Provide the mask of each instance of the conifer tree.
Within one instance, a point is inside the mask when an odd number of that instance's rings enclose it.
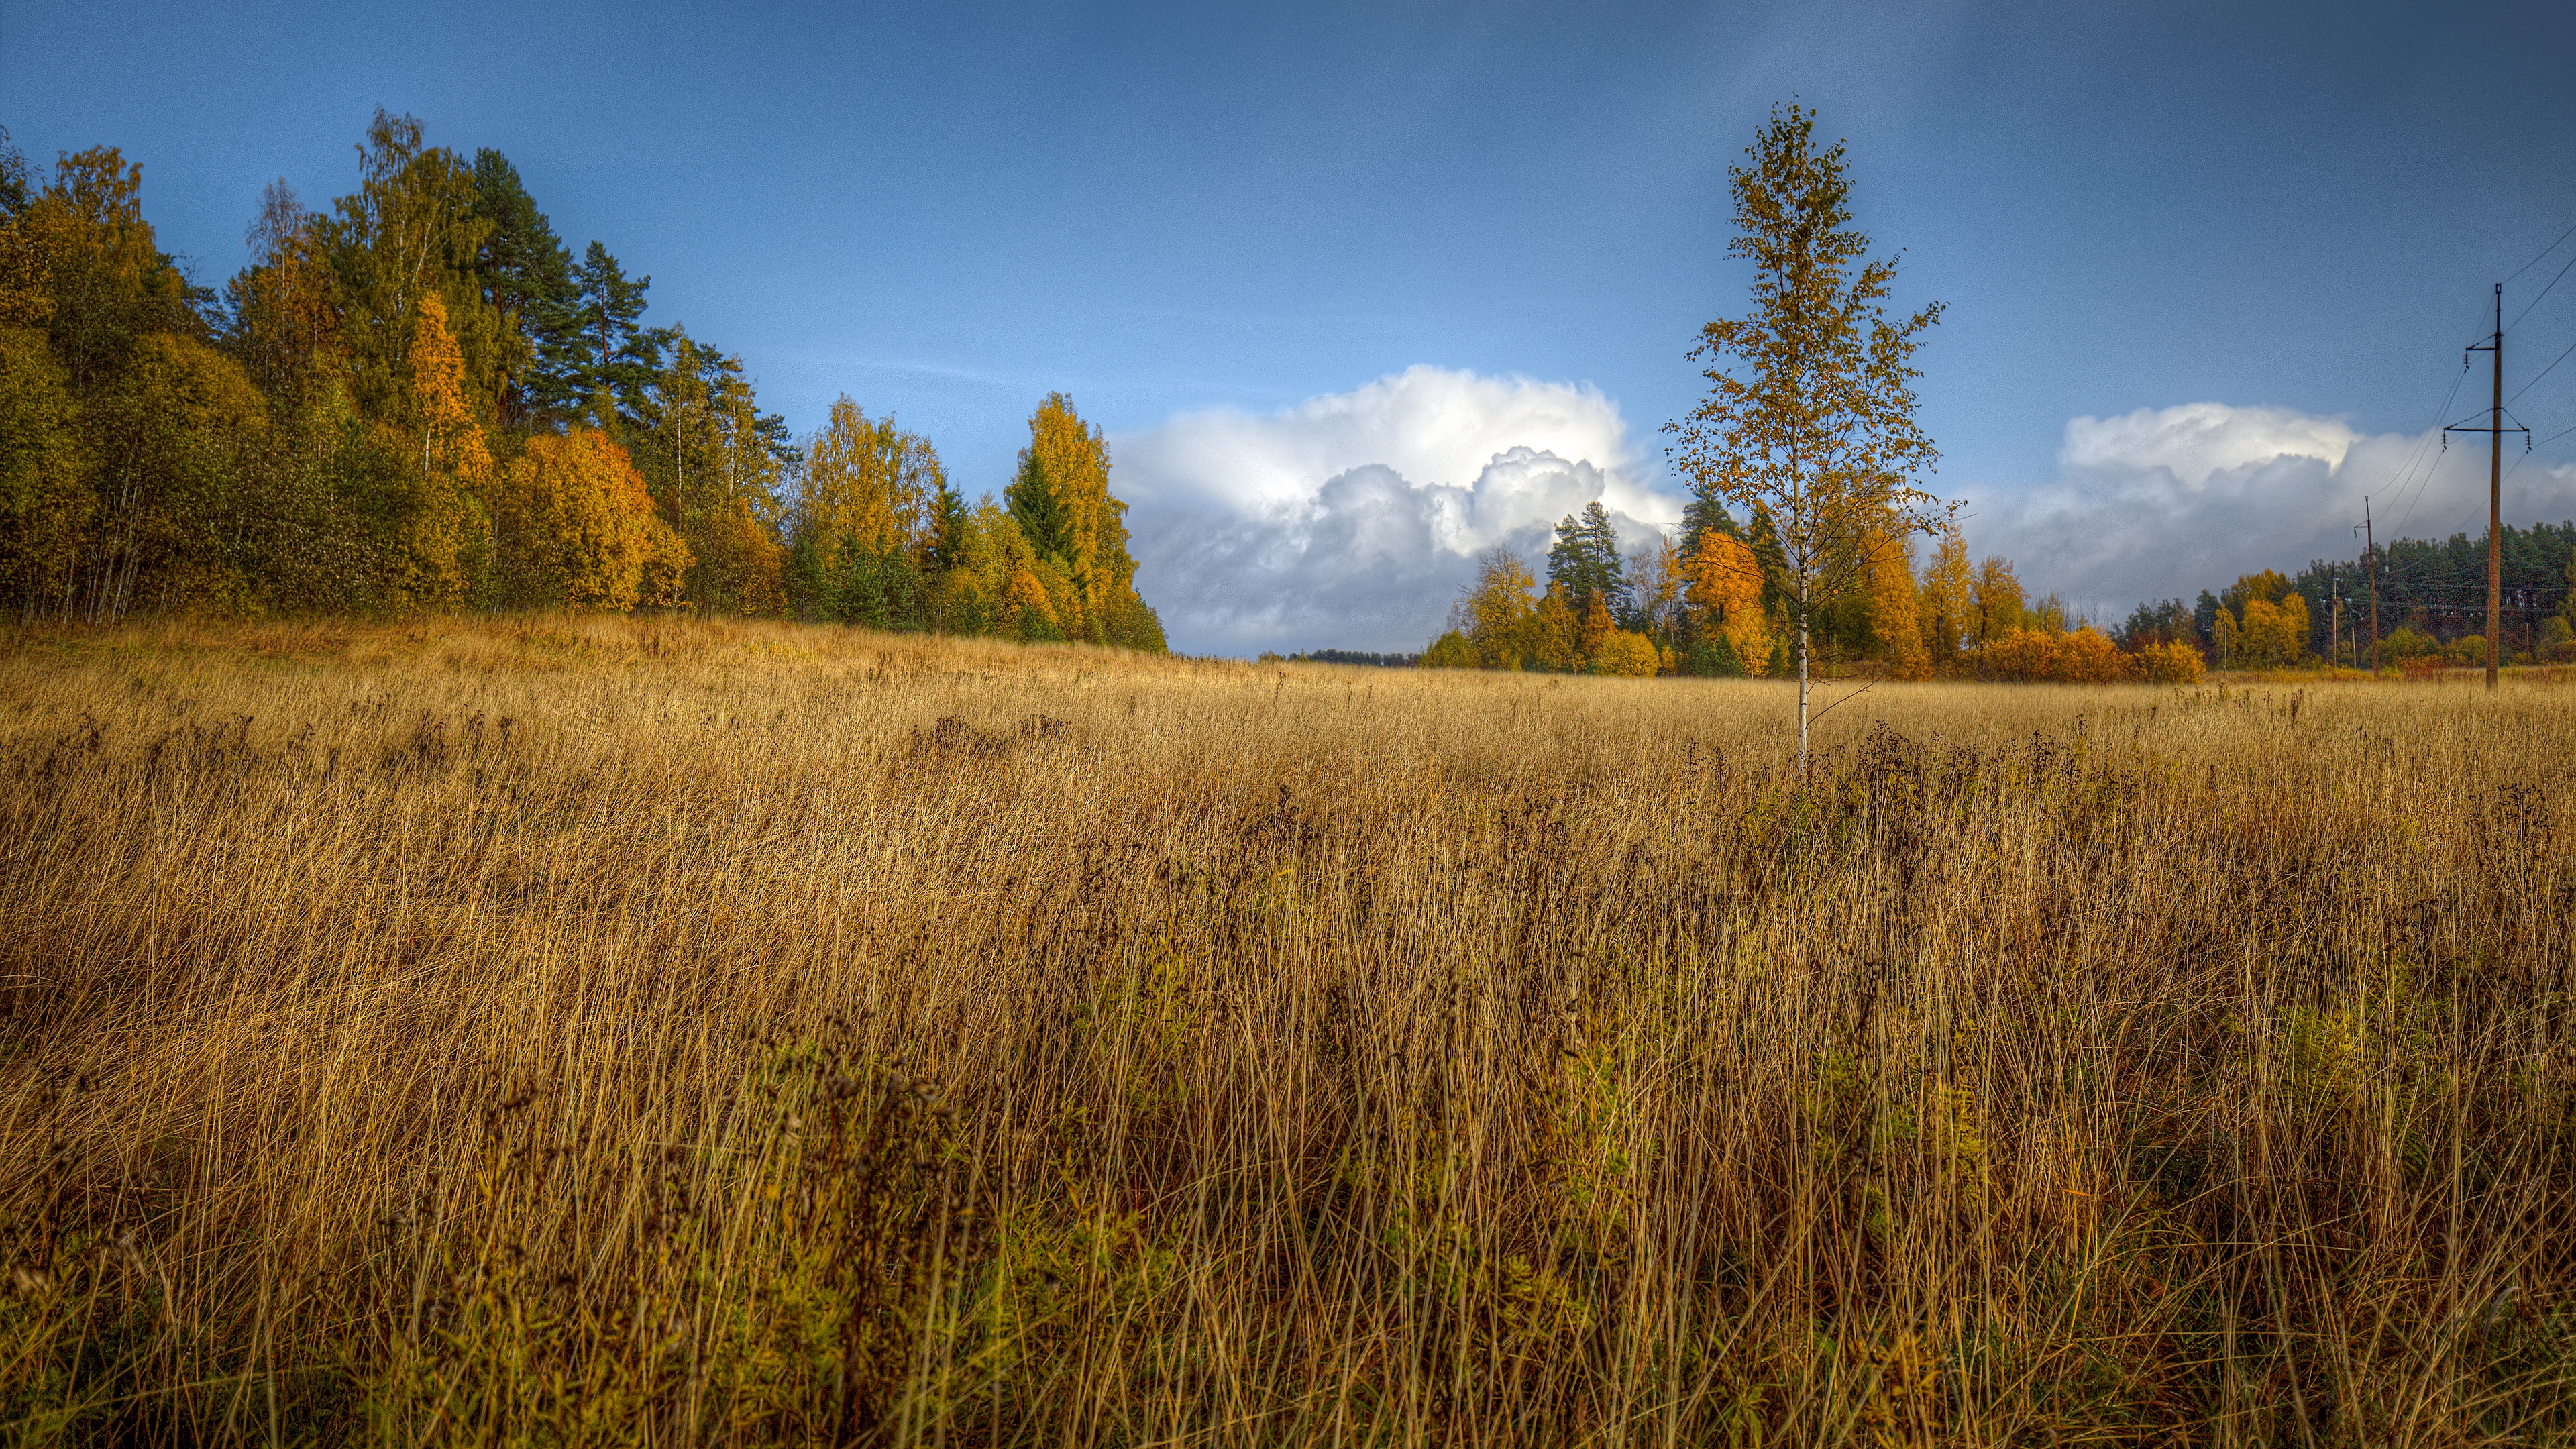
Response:
[[[1626,578],[1620,561],[1615,532],[1602,505],[1596,500],[1587,504],[1580,514],[1570,514],[1558,523],[1548,562],[1550,584],[1561,586],[1579,609],[1596,597],[1615,615],[1625,618],[1629,608]]]
[[[613,253],[594,239],[570,274],[570,303],[555,320],[540,362],[536,392],[540,405],[558,412],[570,412],[605,393],[623,417],[638,417],[659,365],[664,336],[640,325],[651,277],[628,278]]]
[[[517,170],[501,152],[485,147],[474,155],[473,176],[476,215],[487,225],[475,268],[485,302],[500,317],[515,339],[499,380],[500,419],[513,426],[527,427],[548,403],[563,407],[572,399],[551,395],[546,369],[561,364],[573,339],[576,299],[570,254],[524,187]]]

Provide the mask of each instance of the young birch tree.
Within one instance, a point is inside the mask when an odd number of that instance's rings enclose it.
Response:
[[[1869,238],[1853,226],[1844,145],[1816,148],[1813,111],[1777,106],[1747,154],[1751,164],[1730,168],[1736,229],[1728,255],[1751,259],[1757,268],[1750,314],[1707,323],[1691,358],[1704,363],[1711,390],[1698,409],[1668,428],[1679,440],[1675,456],[1704,500],[1732,502],[1773,519],[1783,562],[1784,602],[1796,640],[1798,761],[1803,772],[1808,758],[1811,630],[1817,610],[1866,572],[1873,541],[1928,530],[1947,520],[1951,509],[1915,484],[1938,455],[1915,421],[1913,349],[1942,311],[1939,303],[1893,319],[1886,308],[1896,271],[1895,258],[1868,259]]]

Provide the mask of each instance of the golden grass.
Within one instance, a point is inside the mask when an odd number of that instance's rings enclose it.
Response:
[[[1884,685],[1824,718],[1811,779],[1784,771],[1789,694],[1763,682],[1621,681],[1186,662],[779,626],[508,620],[9,635],[0,667],[0,1414],[38,1441],[1241,1443],[2568,1443],[2576,1428],[2576,1050],[2569,1033],[2576,857],[2567,786],[2576,692],[2526,681],[2484,692],[2364,682],[2193,689]]]

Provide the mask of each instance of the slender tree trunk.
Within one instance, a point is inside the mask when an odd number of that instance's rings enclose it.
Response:
[[[1806,773],[1808,762],[1808,732],[1810,681],[1809,658],[1808,582],[1802,573],[1798,583],[1798,697],[1797,701],[1798,767],[1801,777]]]

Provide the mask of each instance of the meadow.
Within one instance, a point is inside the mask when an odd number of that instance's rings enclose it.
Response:
[[[0,638],[0,1416],[18,1443],[2459,1445],[2576,1443],[2576,827],[2567,787],[2576,693],[2566,682],[2279,680],[2189,687],[1884,684],[1823,716],[1811,772],[1790,768],[1784,685],[1239,664],[782,625],[527,617],[371,625],[136,626]]]

